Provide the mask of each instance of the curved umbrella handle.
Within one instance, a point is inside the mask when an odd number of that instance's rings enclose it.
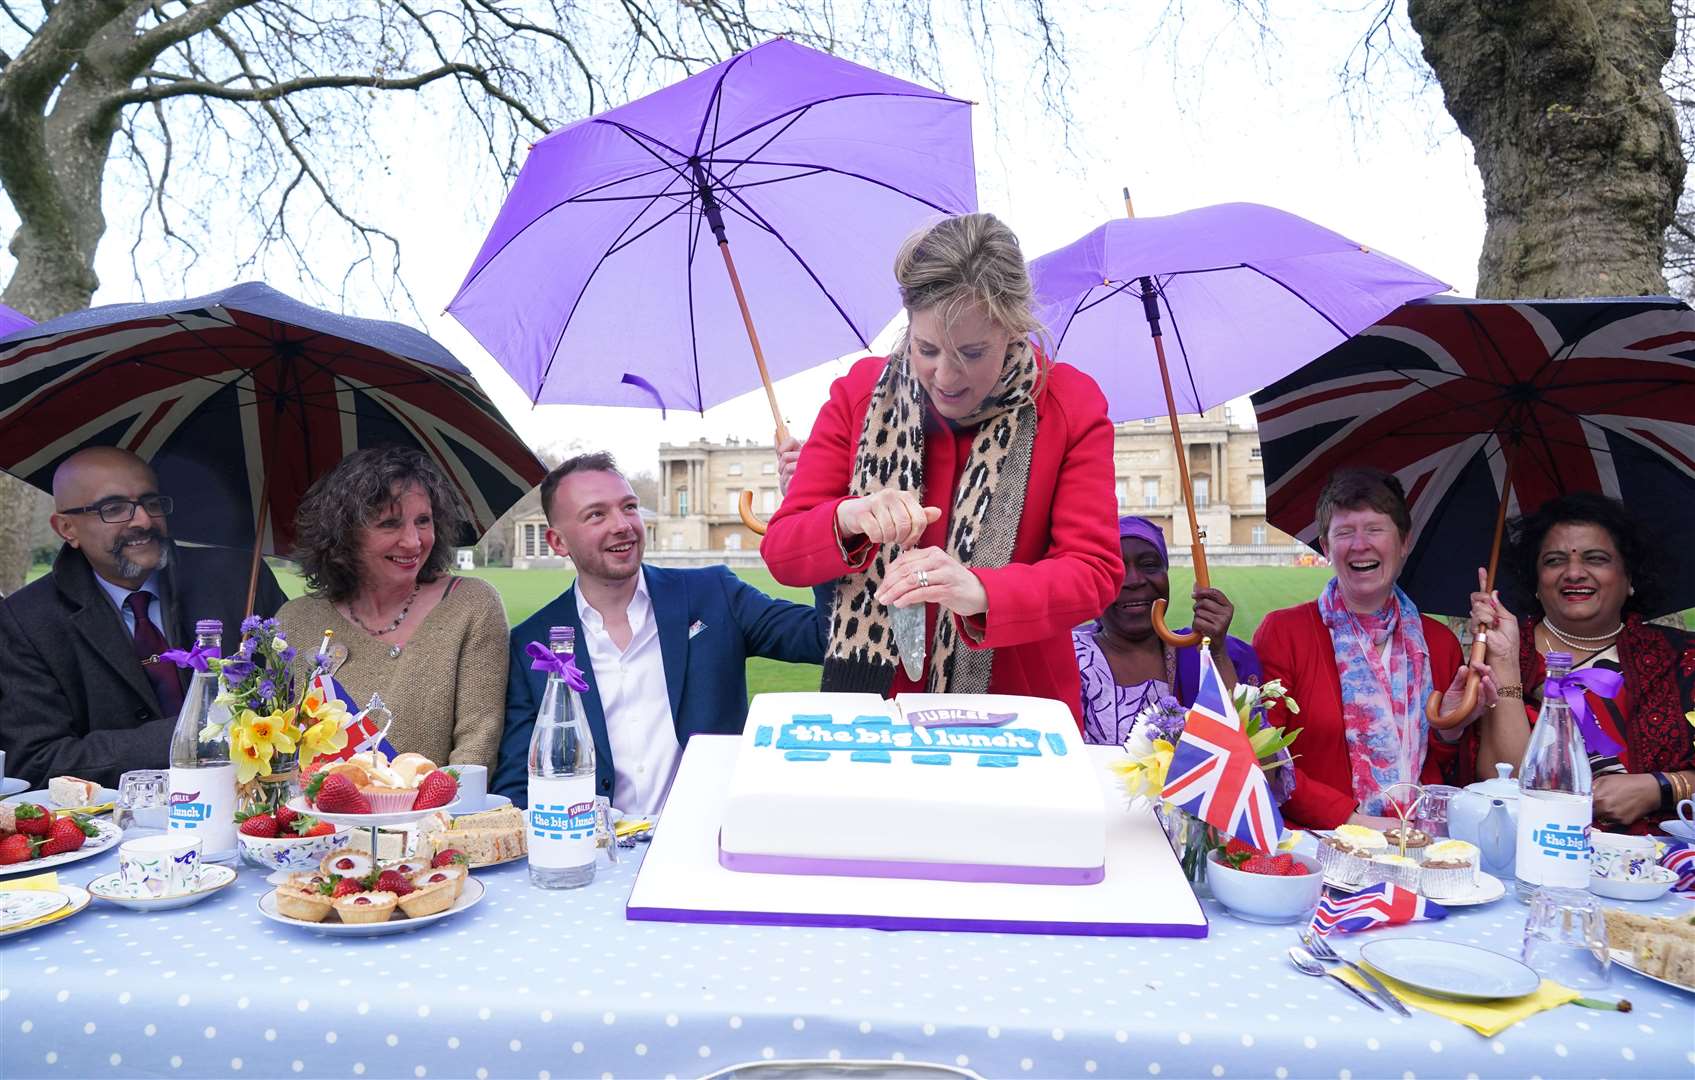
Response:
[[[767,524],[753,513],[753,492],[748,489],[744,489],[741,494],[738,509],[743,524],[749,529],[758,535],[763,536],[767,530]]]
[[[1475,670],[1469,670],[1461,700],[1452,712],[1446,713],[1441,712],[1442,692],[1433,690],[1427,701],[1425,710],[1427,719],[1432,726],[1441,730],[1447,730],[1457,726],[1469,718],[1477,702],[1480,680]],[[1481,663],[1485,657],[1487,644],[1482,632],[1475,631],[1470,657],[1472,664]]]
[[[1165,615],[1168,605],[1166,598],[1159,598],[1154,600],[1152,607],[1152,621],[1156,634],[1166,643],[1178,648],[1194,646],[1200,643],[1202,636],[1198,631],[1192,630],[1185,634],[1179,634],[1168,629],[1165,620]]]

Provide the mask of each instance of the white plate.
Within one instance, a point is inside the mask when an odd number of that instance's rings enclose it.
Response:
[[[21,778],[6,778],[0,780],[0,799],[29,790],[29,782]]]
[[[463,891],[452,907],[436,914],[416,918],[394,917],[383,923],[363,924],[347,924],[336,921],[314,923],[288,918],[277,911],[275,889],[260,898],[259,907],[262,915],[274,922],[331,936],[360,937],[394,934],[418,929],[466,910],[481,900],[487,888],[478,879],[467,875]]]
[[[512,806],[511,798],[501,795],[491,794],[486,796],[486,800],[481,806],[473,807],[468,807],[462,799],[452,804],[453,808],[452,816],[456,817],[506,808]]]
[[[93,879],[88,886],[89,892],[99,899],[136,911],[165,911],[190,906],[226,888],[235,882],[238,873],[233,868],[216,864],[202,864],[199,869],[199,885],[193,892],[170,896],[153,896],[145,893],[140,887],[123,884],[120,872],[112,872]]]
[[[1643,971],[1635,965],[1633,955],[1630,951],[1621,949],[1611,949],[1610,954],[1613,963],[1643,978],[1654,981],[1681,991],[1687,994],[1695,994],[1695,988],[1669,980],[1660,976],[1649,974]]]
[[[1517,959],[1474,946],[1445,940],[1397,938],[1367,942],[1361,946],[1360,957],[1381,973],[1412,988],[1431,995],[1459,1001],[1488,1001],[1522,996],[1536,991],[1541,983],[1540,975]]]
[[[90,904],[92,897],[86,890],[78,886],[67,884],[59,884],[58,891],[68,899],[69,904],[50,917],[48,922],[25,927],[21,927],[0,931],[0,939],[54,925],[78,914]]]
[[[1591,876],[1589,890],[1599,896],[1626,901],[1648,901],[1656,899],[1665,894],[1677,880],[1677,875],[1671,871],[1661,867],[1657,869],[1664,875],[1663,879],[1626,881]]]
[[[50,801],[47,789],[25,790],[14,796],[8,795],[1,800],[7,803],[32,802],[54,811],[65,809]],[[97,805],[108,802],[115,802],[118,796],[117,790],[106,787],[100,787],[88,805]],[[18,778],[17,780],[5,782],[23,784],[27,789],[27,783]]]
[[[440,811],[452,815],[457,807],[457,801],[442,806],[386,813],[356,814],[332,813],[322,811],[308,804],[302,796],[296,796],[287,804],[290,808],[336,825],[359,828],[400,826],[413,823]]]
[[[77,850],[0,867],[0,877],[22,873],[30,873],[50,869],[87,858],[102,852],[118,843],[123,837],[122,831],[108,819],[96,817],[89,819],[98,831],[97,836],[86,839],[83,846]]]
[[[1460,907],[1477,906],[1491,903],[1502,898],[1506,892],[1505,884],[1499,879],[1479,870],[1476,883],[1471,891],[1454,898],[1426,898],[1444,907]],[[1358,892],[1368,886],[1349,884],[1326,876],[1325,886],[1350,894]]]
[[[14,889],[10,890],[0,889],[0,930],[11,928],[23,923],[48,915],[69,904],[69,897],[57,891]]]

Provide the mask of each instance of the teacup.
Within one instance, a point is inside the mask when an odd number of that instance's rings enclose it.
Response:
[[[458,776],[458,794],[453,813],[472,813],[482,810],[487,801],[488,768],[484,765],[476,764],[459,764],[448,767]]]
[[[198,837],[168,833],[163,835],[147,836],[125,842],[119,847],[120,877],[123,884],[140,888],[153,896],[175,896],[194,891],[198,886],[202,840]]]

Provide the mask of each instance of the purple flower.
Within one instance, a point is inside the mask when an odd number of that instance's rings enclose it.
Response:
[[[223,664],[222,673],[227,683],[240,684],[254,673],[255,669],[253,664],[240,659],[233,659]]]
[[[278,658],[281,664],[285,667],[293,663],[296,656],[296,649],[291,646],[281,651]]]
[[[328,670],[332,664],[332,660],[329,655],[321,652],[316,652],[313,658],[313,665],[316,670]]]
[[[270,701],[274,699],[276,695],[276,685],[272,680],[268,678],[260,682],[257,690],[257,694],[260,699],[264,701]]]
[[[257,630],[260,626],[262,621],[258,616],[249,616],[242,621],[240,629],[243,634],[250,634]]]

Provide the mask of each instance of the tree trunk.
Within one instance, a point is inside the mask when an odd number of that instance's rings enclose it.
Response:
[[[1670,0],[1408,0],[1408,14],[1444,92],[1447,108],[1471,143],[1483,182],[1487,227],[1479,264],[1478,296],[1494,298],[1664,294],[1664,234],[1676,211],[1686,172],[1673,107],[1661,84],[1661,73],[1672,54],[1676,30]]]

